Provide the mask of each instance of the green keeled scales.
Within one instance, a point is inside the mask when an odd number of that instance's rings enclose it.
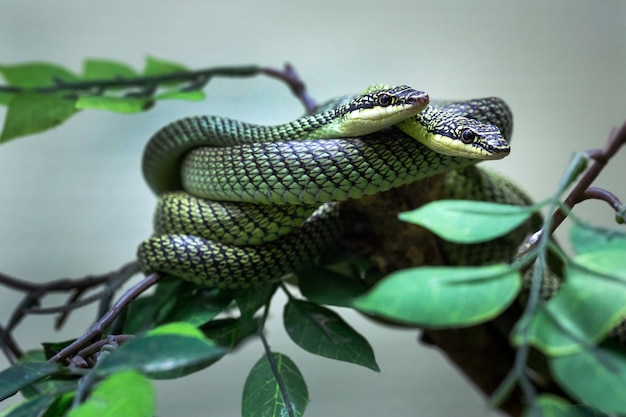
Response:
[[[155,220],[155,235],[141,244],[137,255],[146,272],[159,271],[169,273],[205,286],[239,288],[280,277],[318,259],[322,251],[338,238],[343,229],[333,203],[373,194],[475,163],[478,159],[499,158],[509,154],[509,145],[496,127],[463,116],[474,112],[491,113],[506,131],[510,130],[511,112],[501,100],[492,98],[427,107],[428,95],[405,86],[395,87],[377,86],[342,104],[331,105],[329,110],[279,126],[259,126],[214,116],[203,116],[181,119],[161,129],[149,142],[144,153],[143,172],[150,186],[160,197]],[[433,140],[442,139],[454,144],[449,156],[431,149]],[[422,144],[391,125],[400,127],[428,145]]]

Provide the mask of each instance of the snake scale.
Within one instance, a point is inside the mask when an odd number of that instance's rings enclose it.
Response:
[[[155,218],[155,235],[140,245],[137,255],[145,272],[160,271],[206,286],[235,289],[273,280],[317,260],[340,237],[343,228],[335,203],[374,194],[428,177],[473,164],[480,159],[501,158],[509,153],[509,145],[497,127],[466,117],[474,112],[489,114],[509,131],[512,119],[508,106],[501,100],[493,98],[428,106],[428,94],[403,86],[394,87],[375,85],[355,97],[324,106],[316,113],[279,126],[260,126],[215,116],[200,116],[181,119],[164,127],[151,138],[144,152],[143,171],[148,184],[159,197]],[[440,140],[455,141],[444,147],[448,154],[433,149]]]

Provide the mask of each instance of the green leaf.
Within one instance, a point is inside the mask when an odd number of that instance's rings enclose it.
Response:
[[[601,348],[590,350],[569,355],[550,358],[550,367],[555,378],[562,388],[581,401],[608,413],[626,414],[626,358],[623,353]]]
[[[584,253],[575,257],[566,267],[566,279],[559,293],[539,309],[531,321],[528,334],[530,342],[544,352],[551,355],[561,355],[576,352],[600,341],[615,326],[626,317],[626,260],[623,250],[612,249]],[[515,328],[514,339],[518,344],[523,342],[519,328]]]
[[[0,143],[6,142],[17,137],[40,132],[51,128],[60,124],[77,112],[74,99],[58,94],[40,94],[26,91],[16,95],[13,100],[9,103],[5,121],[4,128],[0,137]]]
[[[245,383],[242,398],[242,417],[271,417],[302,416],[309,401],[307,388],[303,377],[295,364],[288,356],[278,353],[272,353],[271,363],[267,356],[263,356],[254,366],[248,376]],[[282,384],[287,398],[283,396]],[[281,384],[277,379],[280,378]]]
[[[6,92],[4,91],[0,91],[0,105],[8,105],[13,99],[17,94],[17,93]]]
[[[78,378],[70,378],[64,377],[62,378],[46,378],[40,381],[24,387],[21,389],[21,393],[26,399],[44,394],[49,394],[54,396],[71,391],[75,390]],[[44,363],[48,358],[42,350],[33,350],[25,353],[19,360],[20,363]],[[70,343],[66,343],[62,346],[64,347]],[[61,349],[56,349],[55,353],[59,351]]]
[[[532,417],[536,416],[547,417],[584,417],[588,415],[585,411],[585,409],[571,404],[559,397],[549,394],[545,394],[538,397],[531,407],[527,409],[523,415],[523,417]],[[590,414],[594,416],[599,417],[601,416],[598,414]]]
[[[27,64],[7,65],[0,66],[0,72],[8,84],[12,86],[27,88],[31,88],[53,86],[57,85],[59,81],[76,81],[78,77],[65,68],[47,63],[25,63]]]
[[[341,317],[334,312],[321,306],[308,302],[290,299],[285,308],[283,317],[286,330],[292,340],[302,348],[312,353],[329,358],[360,365],[378,372],[380,371],[375,359],[373,351],[367,340],[346,323]]]
[[[217,343],[218,345],[233,348],[247,338],[256,334],[259,328],[259,320],[252,318],[240,318],[236,319],[230,318],[213,320],[200,327],[204,335]]]
[[[129,341],[100,360],[95,368],[100,375],[106,375],[127,370],[136,370],[156,379],[175,378],[195,372],[212,364],[224,354],[226,350],[205,337],[196,327],[187,323],[171,323],[159,327]]]
[[[65,416],[67,412],[71,405],[75,395],[75,391],[67,392],[58,397],[52,405],[51,405],[43,416],[44,417],[52,417]]]
[[[505,264],[498,264],[481,267],[423,267],[406,269],[391,274],[381,281],[368,293],[355,301],[354,306],[365,313],[378,315],[401,322],[436,328],[458,326],[466,326],[486,321],[494,317],[504,310],[513,300],[520,290],[521,282],[518,271]]]
[[[362,282],[355,279],[328,269],[320,267],[312,267],[298,272],[298,285],[303,295],[308,299],[316,303],[346,307],[351,307],[355,298],[365,293],[366,287]]]
[[[0,401],[1,401],[13,395],[21,389],[56,373],[60,371],[60,368],[57,364],[45,362],[31,362],[29,363],[20,363],[12,366],[0,372]]]
[[[128,65],[118,62],[109,60],[95,59],[89,59],[84,62],[83,78],[87,80],[103,80],[124,79],[128,79],[137,77],[137,72]]]
[[[97,385],[85,403],[69,411],[68,417],[117,417],[121,416],[130,417],[140,417],[153,416],[156,408],[154,390],[150,382],[138,372],[128,371],[113,375]]]
[[[149,76],[160,75],[181,72],[187,71],[187,68],[181,64],[159,59],[152,57],[148,57],[146,60],[146,66],[144,71],[144,75]]]
[[[598,250],[621,250],[626,252],[626,233],[615,229],[595,227],[581,224],[574,224],[570,229],[570,239],[574,250],[577,254],[581,254]]]
[[[200,101],[204,100],[206,96],[204,92],[200,90],[192,90],[186,91],[174,90],[170,90],[157,95],[156,99],[160,100],[167,99],[177,99],[191,101]]]
[[[278,285],[274,283],[253,287],[237,291],[234,295],[236,302],[241,312],[241,317],[252,317],[261,307],[266,305],[274,294],[278,286]]]
[[[0,413],[0,417],[34,417],[43,415],[46,410],[57,400],[57,397],[53,395],[41,395],[29,399],[13,406],[6,410]]]
[[[451,242],[464,244],[485,242],[505,234],[513,230],[529,219],[533,214],[535,207],[524,207],[479,201],[451,200],[439,200],[427,204],[415,210],[399,214],[399,219],[408,222],[416,224],[428,229],[443,239]]]
[[[121,113],[136,113],[144,111],[152,107],[154,103],[153,99],[149,97],[128,97],[102,96],[80,95],[76,103],[76,109],[92,109],[110,111]]]

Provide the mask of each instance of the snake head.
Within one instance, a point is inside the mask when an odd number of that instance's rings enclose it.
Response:
[[[354,98],[336,109],[335,122],[343,137],[355,137],[369,134],[390,126],[415,115],[427,107],[429,100],[428,94],[404,85],[393,87],[380,85],[371,87],[364,93]]]
[[[510,153],[510,144],[496,125],[459,115],[460,111],[455,104],[451,111],[445,111],[446,107],[440,108],[429,106],[421,113],[396,125],[407,134],[440,154],[466,158],[486,160],[503,158]]]

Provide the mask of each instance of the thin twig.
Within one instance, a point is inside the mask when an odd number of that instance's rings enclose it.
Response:
[[[156,283],[160,278],[160,274],[153,273],[128,290],[114,305],[108,312],[104,315],[84,334],[75,341],[50,358],[48,362],[57,362],[62,360],[77,352],[88,343],[95,338],[100,336],[104,330],[123,310],[132,300]]]

